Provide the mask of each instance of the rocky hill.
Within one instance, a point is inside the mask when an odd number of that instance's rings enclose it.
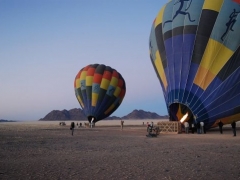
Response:
[[[156,113],[152,112],[148,112],[141,110],[135,110],[133,111],[127,115],[122,117],[122,119],[165,119],[169,117],[167,116],[161,116]]]
[[[59,110],[54,110],[49,113],[43,118],[40,119],[40,121],[58,120],[87,120],[87,119],[84,114],[83,110],[75,108],[70,110],[69,111],[65,109],[61,111]]]
[[[87,119],[84,114],[83,110],[75,108],[70,110],[69,111],[64,109],[65,110],[59,111],[61,110],[54,110],[49,113],[43,118],[42,117],[39,121],[65,120],[84,120],[86,121]],[[161,116],[156,113],[143,111],[144,110],[135,110],[133,111],[127,115],[122,117],[112,116],[109,117],[104,120],[113,120],[126,119],[124,120],[131,119],[166,119],[169,117],[167,116]]]
[[[8,120],[0,119],[0,122],[17,122],[13,120]]]

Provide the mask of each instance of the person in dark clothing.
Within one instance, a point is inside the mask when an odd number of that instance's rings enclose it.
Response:
[[[236,122],[234,120],[231,124],[233,132],[233,136],[236,136]]]
[[[197,133],[200,134],[201,134],[201,127],[200,122],[197,122]]]
[[[206,128],[205,124],[203,128],[204,134],[206,134]]]
[[[73,122],[71,122],[70,130],[72,131],[72,136],[73,136],[75,125],[75,123]]]
[[[219,129],[221,134],[223,133],[222,126],[223,128],[223,124],[220,119],[218,123]]]
[[[145,136],[149,137],[152,136],[152,131],[153,129],[150,123],[149,125],[148,123],[147,128],[148,135]]]
[[[120,123],[121,123],[121,130],[123,130],[124,121],[122,119]]]
[[[191,125],[192,134],[194,134],[195,128],[195,126],[193,122]]]
[[[204,122],[202,121],[201,120],[200,125],[201,131],[200,129],[202,135],[204,132]]]

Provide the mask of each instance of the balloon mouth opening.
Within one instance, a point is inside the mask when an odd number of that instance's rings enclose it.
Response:
[[[96,117],[92,116],[89,116],[87,117],[90,124],[91,122],[94,123],[96,122]]]
[[[192,111],[189,107],[184,104],[180,103],[174,103],[169,106],[169,115],[170,121],[179,121],[181,123],[187,122],[186,121],[190,123],[194,123],[194,117]]]

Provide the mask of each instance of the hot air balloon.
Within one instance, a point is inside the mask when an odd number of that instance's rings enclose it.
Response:
[[[91,64],[81,69],[76,76],[74,83],[75,94],[77,99],[90,123],[93,119],[93,124],[107,117],[113,113],[120,105],[125,95],[126,91],[126,87],[125,82],[121,74],[114,69],[108,66],[101,64]]]
[[[215,127],[220,120],[225,124],[230,124],[231,122],[240,120],[240,4],[240,0],[170,0],[166,5],[162,7],[154,21],[151,30],[149,41],[150,58],[158,78],[160,82],[168,111],[170,120],[175,121],[179,121],[183,118],[191,123],[204,122],[207,129]]]

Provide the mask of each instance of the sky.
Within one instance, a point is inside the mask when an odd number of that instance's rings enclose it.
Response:
[[[46,115],[53,110],[68,110],[80,107],[75,95],[74,88],[74,80],[76,75],[80,69],[90,64],[104,64],[117,70],[124,77],[126,84],[126,94],[122,103],[119,107],[112,115],[121,117],[130,113],[135,109],[153,112],[163,115],[167,115],[167,110],[161,86],[150,60],[149,53],[149,37],[152,24],[160,9],[168,0],[153,0],[149,1],[145,0],[0,0],[0,119],[15,120],[38,120]]]

